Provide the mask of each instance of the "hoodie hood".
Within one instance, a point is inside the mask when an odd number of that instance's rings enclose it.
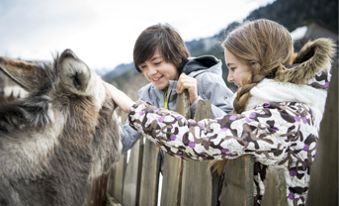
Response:
[[[261,105],[267,102],[299,102],[303,103],[307,105],[311,108],[314,119],[315,126],[319,127],[322,116],[323,113],[327,95],[327,91],[325,89],[321,89],[315,88],[309,85],[303,85],[286,82],[281,82],[276,80],[270,79],[263,79],[262,81],[250,90],[251,97],[249,99],[246,106],[246,110],[251,109],[258,105]]]
[[[194,77],[200,74],[200,73],[208,71],[208,72],[215,73],[219,75],[222,75],[222,64],[221,60],[220,60],[215,57],[211,55],[203,55],[205,56],[193,57],[189,58],[187,62],[184,66],[182,72],[190,76]]]
[[[277,70],[275,79],[284,82],[289,82],[293,83],[300,84],[310,83],[310,81],[318,81],[313,78],[321,73],[325,74],[329,73],[329,70],[333,56],[335,51],[334,47],[335,47],[334,43],[329,39],[324,38],[320,38],[313,41],[311,41],[305,44],[297,55],[293,62],[292,68],[281,67]]]
[[[319,39],[305,45],[295,59],[295,65],[291,69],[281,70],[276,79],[264,79],[254,87],[250,91],[251,96],[246,106],[246,110],[251,109],[258,105],[268,102],[281,102],[286,101],[306,103],[311,108],[314,118],[315,126],[319,128],[324,110],[327,94],[327,90],[329,86],[331,62],[334,52],[334,45],[330,40],[324,39]]]

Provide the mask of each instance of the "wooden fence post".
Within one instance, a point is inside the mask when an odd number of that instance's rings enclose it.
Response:
[[[271,205],[278,206],[286,206],[287,204],[287,197],[286,199],[287,192],[287,188],[285,178],[285,169],[281,168],[268,167],[266,172],[265,187],[265,193],[262,200],[262,205],[265,206],[273,206]]]
[[[181,205],[185,205],[204,206],[213,204],[213,192],[212,177],[211,173],[209,169],[208,161],[203,161],[185,160],[183,167],[182,190]],[[209,101],[199,101],[196,111],[195,120],[200,120],[206,118],[212,118],[213,116],[211,109],[211,105]]]
[[[338,205],[338,193],[339,189],[338,184],[338,63],[334,68],[328,95],[323,119],[321,123],[320,138],[318,141],[316,157],[311,169],[311,175],[310,190],[308,196],[308,205],[316,206],[331,205]]]
[[[182,172],[183,166],[183,160],[176,157],[173,157],[169,155],[164,153],[164,158],[163,165],[164,163],[163,178],[162,192],[161,201],[161,205],[165,205],[171,206],[180,205],[181,193]],[[176,111],[181,114],[187,118],[190,118],[191,114],[190,113],[190,105],[187,90],[182,94],[178,95],[176,106]]]
[[[130,155],[129,161],[127,165],[124,181],[123,192],[123,205],[139,205],[140,183],[141,169],[143,153],[143,142],[141,137],[135,144],[132,149]]]
[[[159,155],[160,150],[159,146],[156,145],[150,141],[146,139],[144,145],[143,163],[142,165],[140,189],[140,197],[139,201],[141,206],[148,206],[157,205],[158,191],[160,162],[159,157],[160,159],[160,153]]]
[[[224,168],[224,180],[220,200],[220,206],[229,206],[233,205],[242,206],[253,206],[253,178],[254,170],[253,172],[254,164],[253,156],[248,155],[241,157],[234,160],[227,160],[226,164]]]

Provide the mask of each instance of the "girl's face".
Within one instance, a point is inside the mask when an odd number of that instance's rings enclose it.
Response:
[[[227,81],[234,84],[239,87],[243,85],[242,84],[243,80],[247,78],[249,76],[250,72],[250,67],[246,64],[242,62],[230,52],[226,49],[224,50],[225,56],[225,61],[228,68],[228,72]]]
[[[178,73],[177,69],[174,64],[165,61],[158,51],[156,51],[152,57],[143,63],[139,65],[138,66],[147,80],[151,82],[158,90],[162,90],[166,88],[169,84],[170,79],[171,80],[177,80],[178,78]]]

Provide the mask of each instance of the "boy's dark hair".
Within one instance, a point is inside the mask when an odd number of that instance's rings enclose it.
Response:
[[[142,72],[138,66],[146,61],[152,57],[157,50],[166,62],[173,63],[180,74],[184,64],[187,60],[190,54],[183,40],[177,31],[173,27],[168,24],[157,24],[151,26],[147,28],[140,34],[135,43],[133,53],[133,58],[135,67],[137,71]]]

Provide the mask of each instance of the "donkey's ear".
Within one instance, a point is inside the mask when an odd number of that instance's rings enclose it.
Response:
[[[63,85],[63,87],[72,92],[73,93],[81,95],[85,95],[87,94],[90,83],[91,77],[92,79],[92,74],[90,69],[83,61],[78,58],[72,50],[68,49],[66,49],[57,59],[58,64],[57,68],[59,73],[60,81]]]
[[[34,62],[26,61],[15,59],[0,57],[0,69],[9,77],[17,83],[22,87],[29,92],[38,90],[42,85],[46,83],[47,79],[47,76],[45,70],[44,72],[44,67],[48,67],[48,64],[40,62]]]

